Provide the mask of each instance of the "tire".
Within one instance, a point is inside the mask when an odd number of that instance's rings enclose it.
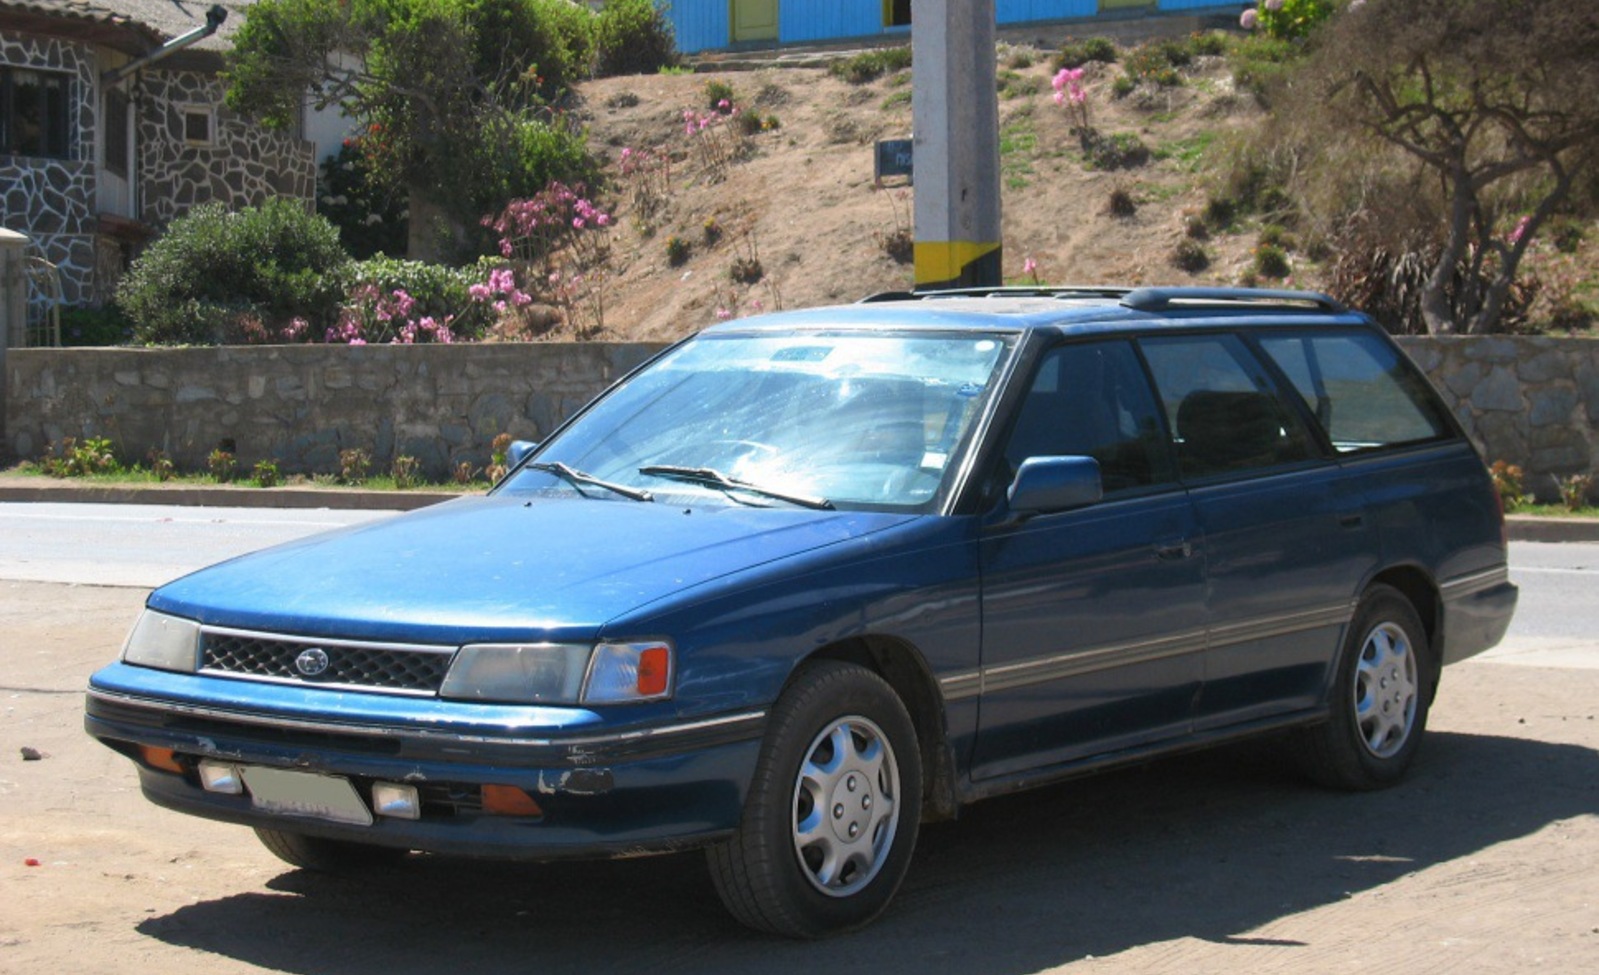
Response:
[[[795,938],[814,938],[862,927],[883,912],[906,873],[917,836],[922,806],[922,769],[915,729],[902,701],[882,678],[861,667],[832,660],[803,665],[775,704],[738,830],[730,839],[707,850],[711,874],[722,901],[737,920],[754,929]]]
[[[1307,773],[1323,786],[1351,790],[1370,790],[1389,786],[1402,779],[1420,745],[1437,677],[1437,665],[1424,628],[1413,606],[1398,590],[1378,584],[1367,591],[1356,608],[1337,665],[1329,721],[1300,732],[1300,755]]]
[[[350,873],[383,868],[397,864],[405,855],[407,850],[332,840],[257,826],[255,832],[259,840],[271,853],[292,866],[323,873]]]

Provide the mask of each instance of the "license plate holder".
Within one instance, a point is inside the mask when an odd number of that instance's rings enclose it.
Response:
[[[256,766],[242,766],[240,771],[254,809],[270,813],[364,826],[371,826],[374,821],[373,814],[347,778],[329,775]]]

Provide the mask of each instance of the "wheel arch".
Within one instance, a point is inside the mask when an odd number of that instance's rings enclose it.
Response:
[[[937,683],[920,652],[912,644],[897,638],[879,635],[853,637],[820,648],[805,659],[810,660],[831,660],[854,664],[875,673],[888,683],[906,707],[916,732],[923,770],[923,822],[934,822],[956,818],[959,805],[954,759],[949,745],[943,698]]]
[[[1374,585],[1386,585],[1400,592],[1410,603],[1422,621],[1428,639],[1429,649],[1435,657],[1441,645],[1442,629],[1442,596],[1432,577],[1417,566],[1403,565],[1388,568],[1374,576],[1367,585],[1367,590]]]

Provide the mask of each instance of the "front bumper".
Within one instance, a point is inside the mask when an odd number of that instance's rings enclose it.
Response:
[[[694,720],[616,728],[583,709],[474,704],[288,687],[158,671],[118,663],[93,675],[87,697],[85,726],[90,735],[138,762],[142,789],[154,803],[193,815],[335,839],[436,852],[513,859],[630,855],[704,845],[728,834],[737,824],[764,730],[765,712],[751,711]],[[423,803],[418,821],[379,817],[370,827],[258,811],[248,795],[222,795],[202,789],[195,766],[201,758],[348,777],[369,806],[374,781],[417,786]],[[480,788],[487,784],[519,787],[539,805],[540,816],[494,814],[484,809]],[[182,772],[150,765],[140,746],[174,751]]]

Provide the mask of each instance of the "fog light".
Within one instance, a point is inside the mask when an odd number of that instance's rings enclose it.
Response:
[[[243,793],[243,783],[239,768],[235,765],[207,760],[202,760],[199,764],[198,769],[201,782],[205,790],[221,794],[238,795]]]
[[[415,820],[420,819],[420,803],[418,791],[414,786],[382,782],[375,782],[372,787],[372,798],[375,815],[404,819]]]
[[[486,784],[481,787],[482,804],[485,811],[494,814],[533,817],[542,817],[542,810],[535,800],[523,790],[513,786]]]

